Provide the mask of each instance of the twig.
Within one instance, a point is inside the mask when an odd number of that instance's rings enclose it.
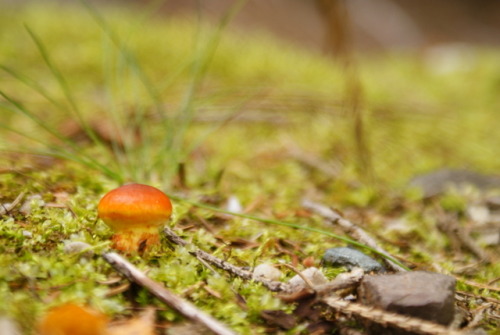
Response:
[[[334,292],[342,290],[351,289],[357,287],[364,276],[364,271],[359,268],[354,268],[351,272],[347,273],[342,273],[336,276],[334,280],[329,282],[325,284],[319,285],[314,288],[318,296],[323,296],[330,295]]]
[[[308,288],[313,291],[314,291],[315,288],[314,285],[311,280],[300,271],[300,270],[293,266],[289,264],[281,264],[284,266],[290,269],[296,273],[304,282],[307,287]]]
[[[2,204],[0,208],[0,215],[8,213],[20,203],[24,197],[26,193],[26,192],[23,191],[15,198],[13,202],[7,205]]]
[[[495,284],[495,283],[500,281],[500,277],[498,277],[488,282],[488,285],[492,285]]]
[[[233,265],[228,262],[218,258],[202,250],[190,245],[179,236],[172,231],[169,227],[165,227],[164,232],[169,241],[177,245],[190,248],[189,253],[191,254],[200,260],[211,264],[218,268],[228,272],[236,276],[246,280],[253,280],[262,284],[271,291],[276,292],[283,292],[290,291],[290,288],[288,284],[282,282],[269,280],[264,278],[254,278],[252,272]]]
[[[326,219],[333,225],[339,225],[345,232],[353,237],[360,242],[378,251],[379,253],[388,257],[393,257],[389,253],[379,246],[373,238],[361,228],[341,216],[330,208],[321,204],[305,199],[302,202],[302,206],[307,209],[312,211]],[[402,272],[406,271],[405,269],[391,261],[386,259],[387,264],[393,271]]]
[[[468,324],[466,328],[467,329],[473,329],[479,325],[483,320],[484,319],[484,315],[487,311],[489,309],[493,307],[493,303],[486,303],[471,312],[473,316],[473,318]]]
[[[303,151],[298,148],[289,146],[288,153],[291,157],[307,167],[312,168],[322,173],[325,177],[336,178],[339,176],[341,168],[340,164],[327,163],[315,156],[307,152]]]
[[[460,278],[455,276],[457,279],[458,280],[469,286],[470,286],[474,287],[491,291],[500,292],[500,287],[497,287],[489,285],[478,283]]]
[[[494,298],[481,295],[478,295],[463,291],[457,291],[456,294],[458,296],[464,296],[470,298],[479,299],[494,303],[494,304],[499,305],[500,305],[500,300]]]
[[[485,251],[471,238],[464,228],[459,225],[458,219],[456,214],[449,214],[441,209],[437,209],[438,215],[437,226],[440,231],[444,233],[447,237],[451,239],[453,243],[461,248],[465,249],[469,251],[476,256],[479,260],[489,262],[489,258]]]
[[[136,283],[144,287],[155,296],[162,301],[188,319],[198,322],[202,324],[217,335],[235,335],[234,332],[218,321],[200,310],[192,304],[182,299],[174,294],[159,283],[154,281],[145,275],[133,265],[119,255],[113,252],[103,254],[104,259],[119,272],[125,276],[131,281]]]
[[[352,302],[346,301],[334,296],[331,296],[320,299],[329,306],[341,313],[346,314],[354,314],[360,317],[382,325],[389,325],[411,332],[420,334],[437,335],[464,335],[464,333],[450,329],[438,324],[417,318],[394,313]]]

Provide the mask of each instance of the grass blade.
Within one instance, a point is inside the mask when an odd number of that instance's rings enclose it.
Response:
[[[113,42],[125,59],[127,63],[137,76],[150,96],[157,110],[161,114],[163,114],[163,109],[159,93],[149,78],[142,69],[132,52],[130,51],[104,18],[88,1],[80,0],[80,1],[88,11],[91,16],[108,38]]]
[[[71,140],[53,128],[49,126],[41,119],[24,107],[23,105],[16,101],[4,92],[0,90],[0,95],[6,99],[12,106],[10,106],[3,104],[0,107],[20,114],[25,116],[37,125],[42,130],[59,140],[63,143],[67,145],[77,153],[72,155],[84,157],[86,161],[92,164],[94,168],[103,171],[107,175],[116,180],[123,180],[122,176],[113,171],[105,165],[102,164],[95,159],[81,152],[81,148]],[[28,135],[18,132],[19,134],[29,138]]]
[[[169,152],[171,156],[175,157],[174,164],[178,165],[182,155],[186,156],[190,153],[184,150],[185,134],[193,118],[195,109],[194,104],[196,96],[201,86],[215,52],[221,39],[222,33],[229,23],[244,5],[247,0],[239,0],[227,11],[220,21],[215,31],[204,48],[201,38],[201,23],[199,18],[199,28],[197,33],[196,46],[196,51],[192,68],[192,77],[191,82],[184,99],[183,103],[175,120],[175,132],[167,133],[163,141],[163,145],[158,152],[153,167],[157,168],[163,158],[162,153]]]
[[[21,74],[6,66],[0,64],[0,68],[15,78],[41,95],[47,100],[51,103],[58,108],[62,110],[67,110],[64,106],[53,98],[43,87],[36,82],[30,78]]]
[[[53,62],[47,49],[41,40],[28,25],[25,25],[25,28],[34,42],[44,61],[47,66],[50,70],[57,81],[71,107],[73,113],[84,130],[91,140],[96,144],[102,147],[105,146],[92,129],[88,124],[83,117],[70,88],[66,80],[61,71],[57,68]]]

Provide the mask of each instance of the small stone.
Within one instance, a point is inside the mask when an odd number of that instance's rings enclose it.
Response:
[[[64,249],[63,249],[65,253],[70,254],[75,254],[83,252],[81,256],[88,258],[92,257],[94,254],[93,250],[87,250],[85,249],[90,249],[92,246],[84,242],[78,241],[72,241],[65,244]]]
[[[476,204],[467,207],[466,212],[469,218],[476,223],[480,225],[487,224],[490,220],[490,211],[488,207],[484,205]]]
[[[370,275],[365,276],[358,289],[358,296],[361,303],[388,311],[411,316],[448,326],[453,320],[454,316],[454,303],[455,287],[456,281],[453,277],[436,273],[420,271],[393,274],[372,276]],[[374,324],[367,324],[367,328],[370,334],[411,335],[417,334],[392,327],[386,328],[380,325]]]
[[[310,281],[313,286],[317,286],[322,285],[327,283],[328,281],[322,272],[322,271],[315,267],[310,267],[300,273]],[[298,275],[293,276],[287,283],[292,287],[292,291],[298,291],[309,286],[304,282],[302,277]]]
[[[32,238],[33,235],[32,232],[25,230],[23,230],[22,233],[23,237],[30,238]]]
[[[385,271],[384,267],[379,263],[370,257],[359,251],[355,249],[347,247],[339,247],[337,248],[331,248],[326,251],[323,257],[323,261],[327,264],[335,266],[345,266],[350,270],[353,268],[358,267],[362,268],[366,272],[381,272]]]
[[[242,207],[240,200],[235,196],[233,195],[228,198],[226,208],[229,211],[235,213],[242,213],[243,211],[243,205]]]
[[[270,280],[277,281],[281,278],[282,274],[280,270],[276,269],[273,265],[265,263],[259,265],[254,269],[253,273],[253,277],[257,279],[266,279]]]

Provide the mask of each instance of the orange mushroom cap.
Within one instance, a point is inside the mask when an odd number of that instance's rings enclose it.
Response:
[[[160,190],[151,186],[133,183],[122,186],[107,193],[100,201],[98,205],[98,216],[109,226],[116,232],[113,237],[114,247],[120,250],[137,250],[141,242],[145,241],[149,244],[155,244],[158,239],[157,229],[170,218],[172,211],[172,206],[169,198]],[[124,240],[130,240],[129,243],[121,242]],[[132,247],[127,245],[132,243]]]
[[[104,335],[108,334],[107,329],[107,318],[103,315],[89,308],[79,306],[73,303],[69,303],[50,309],[38,325],[38,330],[41,335]]]

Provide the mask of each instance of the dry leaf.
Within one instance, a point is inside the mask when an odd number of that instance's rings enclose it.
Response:
[[[155,323],[155,310],[152,308],[147,308],[139,317],[128,320],[116,325],[109,326],[107,335],[154,335]]]

